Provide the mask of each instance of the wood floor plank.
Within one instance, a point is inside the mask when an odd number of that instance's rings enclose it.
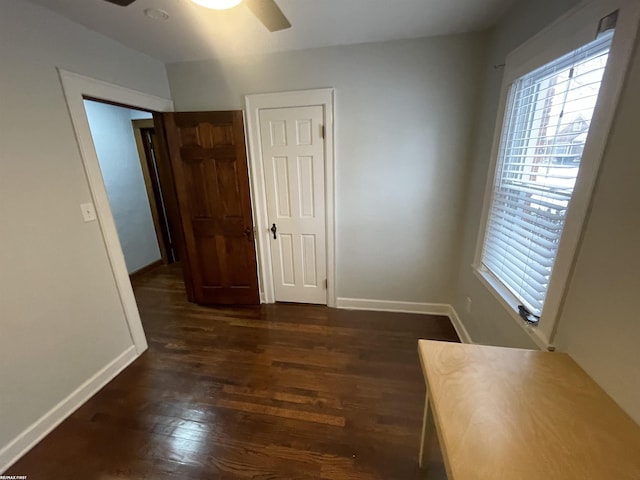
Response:
[[[342,427],[346,424],[346,418],[322,413],[308,412],[300,410],[290,409],[254,403],[242,402],[223,398],[217,401],[216,405],[221,407],[239,411],[247,412],[265,415],[269,415],[311,422]]]
[[[416,351],[418,338],[459,341],[447,317],[383,312],[343,311],[315,305],[278,304],[247,307],[200,307],[187,302],[178,264],[160,267],[134,281],[134,289],[150,349],[66,420],[6,473],[40,479],[81,478],[107,480],[283,479],[356,480],[409,480],[421,478],[416,458],[425,387]]]

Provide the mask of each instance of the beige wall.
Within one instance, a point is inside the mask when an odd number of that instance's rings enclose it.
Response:
[[[640,188],[636,185],[640,174],[640,147],[638,127],[640,120],[640,54],[636,52],[630,77],[628,78],[596,188],[592,198],[592,210],[585,229],[574,272],[570,280],[564,309],[561,314],[555,342],[559,350],[570,353],[636,421],[640,421],[640,358],[640,326],[637,303],[640,290],[640,225],[638,221],[640,209]],[[535,348],[534,343],[472,273],[471,267],[478,231],[501,80],[501,72],[488,70],[483,97],[483,106],[476,139],[476,153],[471,157],[469,187],[462,250],[454,306],[474,341],[480,343]],[[516,5],[495,30],[492,37],[491,62],[501,64],[508,52],[548,24],[577,2],[573,0],[529,0]],[[472,311],[469,315],[465,309],[466,297],[472,297]]]
[[[242,109],[245,94],[330,87],[336,88],[337,292],[338,297],[419,302],[450,302],[457,255],[464,169],[469,147],[468,142],[478,91],[477,81],[484,52],[484,36],[467,35],[297,51],[229,60],[179,63],[167,66],[172,95],[177,110]]]
[[[92,201],[57,72],[55,66],[167,98],[169,93],[164,66],[160,63],[31,4],[15,0],[2,2],[0,20],[0,281],[0,450],[19,434],[126,349],[132,345],[98,223],[83,223],[79,203]]]

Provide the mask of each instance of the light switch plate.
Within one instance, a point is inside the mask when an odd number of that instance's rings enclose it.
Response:
[[[87,222],[95,221],[97,217],[96,216],[94,205],[91,203],[84,203],[80,205],[84,221]]]

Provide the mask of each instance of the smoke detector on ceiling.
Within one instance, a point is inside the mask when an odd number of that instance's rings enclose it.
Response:
[[[169,18],[169,14],[165,11],[160,9],[150,8],[148,8],[144,10],[144,14],[148,17],[154,20],[166,20]]]

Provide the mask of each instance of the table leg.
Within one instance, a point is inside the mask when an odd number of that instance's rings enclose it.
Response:
[[[428,393],[425,396],[425,401],[420,449],[419,458],[419,464],[420,468],[425,468],[428,466],[430,459],[433,440],[433,430],[434,426],[433,417],[431,410],[429,407],[429,398]]]

